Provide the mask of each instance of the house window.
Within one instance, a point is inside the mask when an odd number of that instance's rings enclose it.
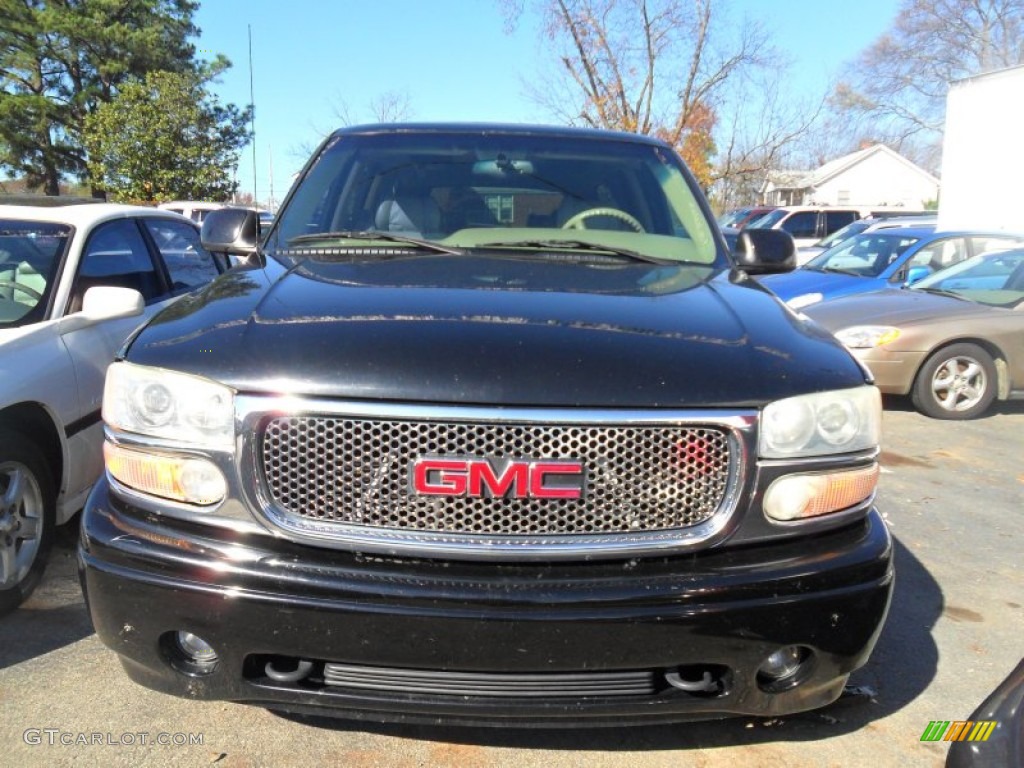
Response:
[[[498,223],[505,224],[511,224],[514,220],[514,200],[513,195],[495,194],[485,196],[486,204],[493,214]]]

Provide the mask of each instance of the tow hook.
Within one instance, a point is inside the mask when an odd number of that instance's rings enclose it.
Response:
[[[666,672],[664,675],[666,681],[673,687],[691,693],[706,693],[717,692],[719,688],[718,682],[712,678],[711,672],[705,670],[700,680],[694,681],[683,679],[679,672]]]
[[[309,676],[313,666],[313,662],[306,660],[298,660],[295,670],[285,671],[281,671],[275,668],[273,661],[269,661],[265,666],[265,673],[268,677],[277,682],[297,682]]]

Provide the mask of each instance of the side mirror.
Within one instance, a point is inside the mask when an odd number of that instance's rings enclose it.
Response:
[[[95,286],[86,290],[82,300],[82,309],[60,319],[60,333],[70,333],[96,324],[103,321],[125,318],[142,315],[146,304],[141,293],[134,289],[109,286]]]
[[[201,239],[204,248],[212,253],[243,257],[248,262],[255,261],[259,236],[259,216],[256,211],[248,209],[224,208],[208,213],[202,224]]]
[[[927,265],[917,265],[909,267],[904,285],[911,285],[932,274],[932,269]]]
[[[733,252],[736,267],[752,274],[768,274],[792,271],[796,266],[796,246],[790,234],[782,230],[768,229],[744,229],[739,232]]]
[[[141,315],[144,311],[145,303],[142,294],[137,290],[123,287],[101,286],[95,286],[88,289],[83,296],[81,314],[91,322]]]

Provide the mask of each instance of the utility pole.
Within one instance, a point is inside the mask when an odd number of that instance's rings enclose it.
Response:
[[[253,204],[257,205],[257,166],[256,145],[254,93],[254,84],[252,60],[252,41],[251,24],[248,25],[248,42],[249,64],[250,86],[250,100],[252,108],[251,114],[252,148],[253,180]]]
[[[272,213],[276,213],[276,201],[274,195],[273,164],[272,147],[268,142],[269,174],[269,197],[268,206]]]

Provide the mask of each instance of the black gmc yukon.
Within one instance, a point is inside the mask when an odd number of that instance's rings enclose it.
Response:
[[[352,128],[331,135],[304,169],[269,231],[259,236],[256,214],[232,209],[209,216],[202,233],[207,247],[251,262],[161,313],[130,340],[108,373],[104,404],[106,473],[84,511],[79,566],[94,626],[136,682],[167,693],[363,719],[512,725],[615,724],[800,711],[833,702],[851,672],[866,662],[885,618],[893,582],[891,540],[873,502],[878,473],[879,398],[865,371],[829,335],[786,308],[748,275],[792,268],[792,242],[778,231],[745,232],[731,256],[693,179],[670,147],[646,137],[592,131],[498,126],[413,125]]]

